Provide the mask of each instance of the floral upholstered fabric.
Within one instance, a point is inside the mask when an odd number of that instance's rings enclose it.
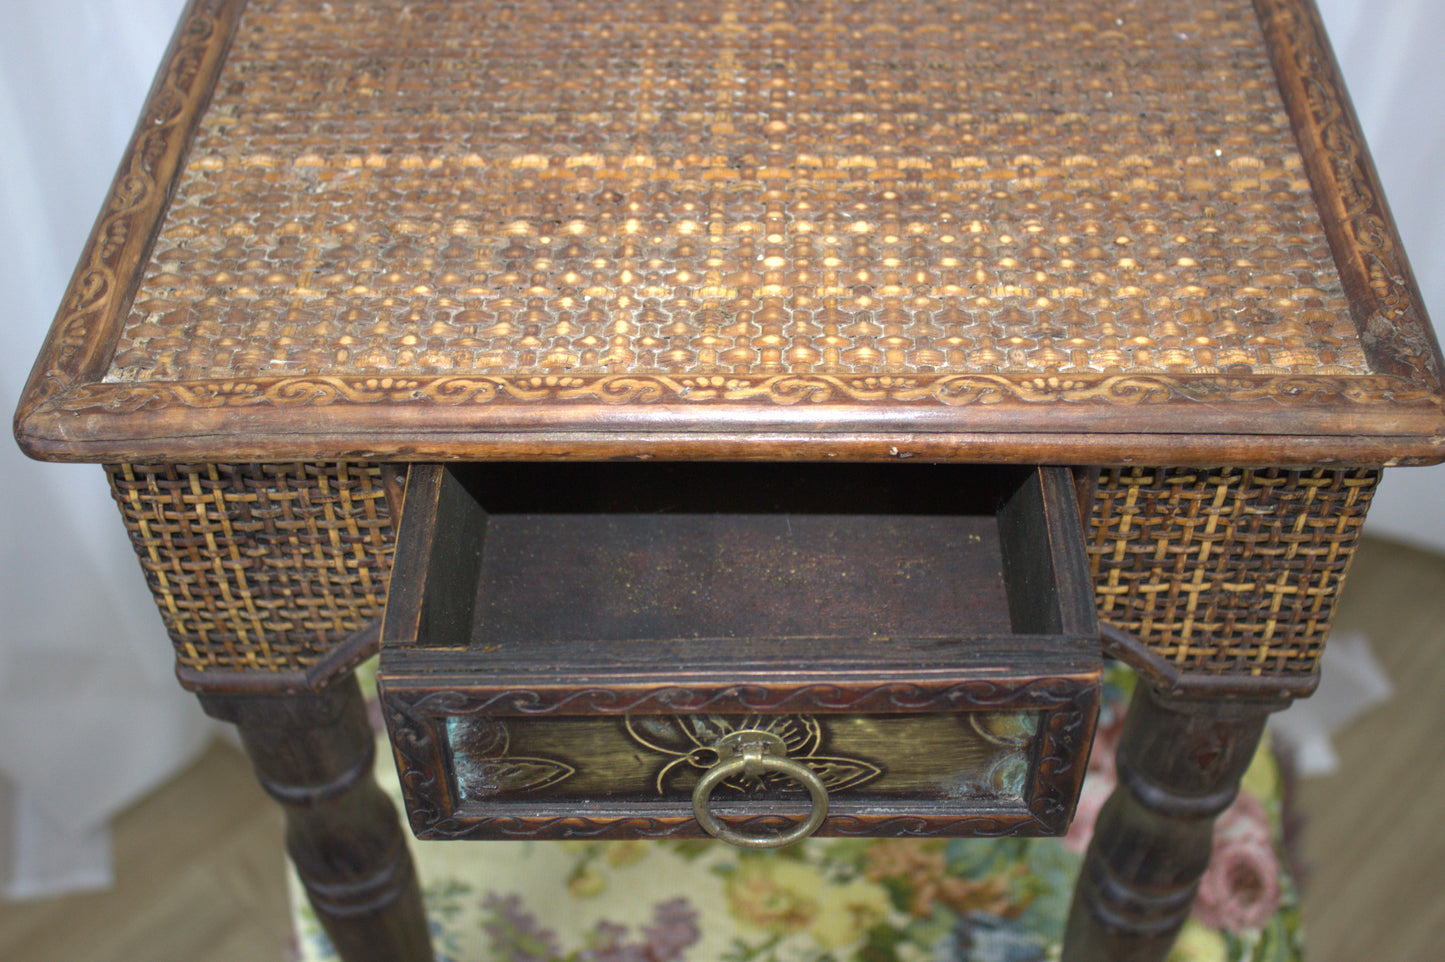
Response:
[[[756,853],[709,841],[533,842],[414,842],[438,956],[447,962],[888,962],[1034,962],[1057,959],[1075,877],[1099,807],[1114,786],[1113,753],[1132,676],[1111,668],[1089,773],[1073,827],[1063,839],[814,839],[780,851]],[[1262,749],[1246,778],[1244,792],[1217,824],[1213,859],[1171,962],[1273,962],[1302,959],[1297,900],[1278,853],[1280,810],[1278,771],[1271,753]],[[336,958],[293,879],[298,958],[310,962]],[[388,751],[383,753],[381,778],[397,792]]]

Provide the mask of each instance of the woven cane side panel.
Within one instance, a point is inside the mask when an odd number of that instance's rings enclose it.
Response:
[[[1088,532],[1088,549],[1101,620],[1135,635],[1159,656],[1191,675],[1308,676],[1316,670],[1333,612],[1380,472],[1372,470],[1127,469],[1106,470],[1100,479]]]
[[[380,468],[372,464],[303,464],[120,465],[107,467],[113,492],[176,650],[180,666],[199,671],[283,672],[303,670],[382,614],[395,537]]]

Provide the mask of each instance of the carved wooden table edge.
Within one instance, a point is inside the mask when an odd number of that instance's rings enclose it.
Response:
[[[614,457],[658,447],[652,456],[695,456],[709,443],[730,449],[729,457],[764,457],[769,445],[792,446],[791,457],[827,457],[833,444],[873,458],[911,436],[925,435],[919,456],[968,458],[959,442],[1006,438],[992,447],[1037,462],[1050,445],[1076,445],[1092,455],[1053,462],[1258,463],[1270,437],[1305,436],[1315,448],[1313,463],[1427,463],[1445,457],[1441,356],[1316,11],[1309,0],[1254,0],[1274,68],[1371,373],[1366,376],[1148,372],[1017,375],[1000,373],[675,375],[651,372],[458,376],[433,373],[255,376],[230,379],[111,383],[105,376],[144,266],[245,7],[243,0],[193,0],[184,14],[124,161],[16,411],[15,436],[32,456],[58,460],[313,460],[345,455],[380,460],[506,457]],[[1195,421],[1186,459],[1162,457],[1183,419]],[[691,444],[688,435],[710,430],[707,441]]]

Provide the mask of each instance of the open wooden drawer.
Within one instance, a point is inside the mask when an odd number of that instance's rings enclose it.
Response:
[[[488,463],[410,468],[385,622],[379,686],[412,827],[421,838],[620,838],[717,834],[739,844],[766,847],[807,835],[1050,834],[1064,831],[1072,814],[1092,737],[1098,699],[1099,645],[1071,476],[1066,469],[945,465],[645,463],[540,464]]]

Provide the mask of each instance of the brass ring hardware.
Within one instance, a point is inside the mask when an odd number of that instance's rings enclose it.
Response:
[[[740,847],[758,849],[783,847],[811,835],[826,819],[829,804],[827,790],[820,778],[809,767],[786,757],[786,747],[782,739],[773,733],[755,730],[729,732],[713,746],[719,754],[719,761],[700,778],[692,795],[693,811],[700,826],[712,836]],[[726,779],[740,773],[755,777],[770,771],[785,775],[805,786],[812,799],[812,808],[807,818],[786,831],[777,834],[751,835],[736,831],[712,815],[708,808],[710,797],[715,788]]]

